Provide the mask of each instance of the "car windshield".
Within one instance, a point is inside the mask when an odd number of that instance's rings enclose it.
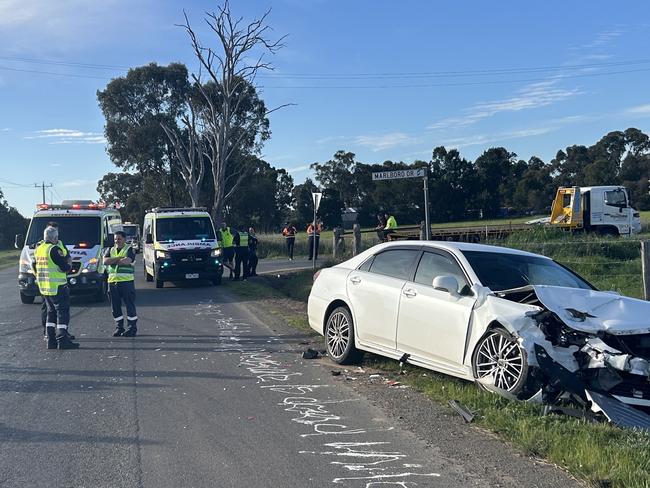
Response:
[[[167,241],[188,240],[215,239],[215,235],[210,217],[175,217],[173,218],[161,218],[156,221],[156,236],[158,241],[163,242]]]
[[[495,252],[462,251],[483,285],[488,287],[493,291],[501,291],[531,285],[547,285],[573,288],[592,289],[590,285],[576,274],[549,259],[540,257],[516,254]]]
[[[123,227],[123,231],[124,231],[127,237],[133,237],[137,236],[137,227],[134,225],[124,225]]]
[[[72,216],[46,216],[42,217],[34,217],[31,222],[26,242],[28,246],[33,247],[35,244],[43,239],[43,232],[46,227],[51,222],[58,224],[59,238],[65,245],[74,245],[85,244],[85,247],[94,247],[100,243],[100,217]]]

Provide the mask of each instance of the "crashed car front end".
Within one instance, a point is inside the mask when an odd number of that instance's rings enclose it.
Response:
[[[593,402],[589,392],[612,397],[628,405],[650,410],[650,329],[650,303],[606,292],[551,286],[529,286],[493,293],[488,290],[478,294],[474,323],[499,325],[506,328],[524,350],[529,369],[529,381],[535,385],[529,392],[537,391],[533,398],[552,405],[568,397],[587,406]],[[477,380],[488,389],[495,390],[490,377]],[[508,392],[498,391],[506,397]]]

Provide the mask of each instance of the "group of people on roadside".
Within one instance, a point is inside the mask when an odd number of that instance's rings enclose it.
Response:
[[[258,276],[256,272],[258,261],[257,251],[258,245],[258,239],[254,227],[249,227],[247,232],[243,231],[239,231],[233,227],[229,227],[226,222],[223,222],[218,232],[218,239],[221,244],[223,265],[229,270],[229,278],[232,280],[241,280],[246,281],[250,276]]]
[[[311,222],[307,225],[306,232],[308,237],[309,255],[308,260],[317,260],[319,247],[320,236],[322,229],[322,223],[319,218],[315,222]],[[286,245],[288,259],[293,261],[295,241],[297,232],[296,227],[290,222],[286,222],[285,226],[282,231],[282,235],[284,236]]]
[[[41,315],[44,337],[47,343],[47,349],[76,349],[80,346],[74,335],[69,332],[70,310],[70,295],[66,274],[71,270],[72,260],[69,251],[59,238],[58,226],[56,222],[49,222],[44,230],[43,239],[37,243],[32,266],[43,302]],[[113,337],[135,337],[137,333],[137,315],[135,303],[134,268],[135,254],[131,246],[126,244],[126,234],[118,230],[114,235],[114,245],[107,248],[102,258],[107,270],[107,276],[112,312],[116,327]],[[126,326],[122,309],[124,303],[127,312]]]

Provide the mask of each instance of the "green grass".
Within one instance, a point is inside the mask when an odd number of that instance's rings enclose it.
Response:
[[[457,400],[475,413],[475,424],[496,433],[503,439],[510,442],[527,455],[543,458],[564,468],[572,474],[594,486],[610,486],[614,488],[650,488],[650,434],[615,427],[608,424],[595,424],[566,416],[552,415],[542,416],[542,406],[523,402],[511,401],[479,389],[472,383],[412,366],[400,367],[397,361],[367,354],[363,364],[396,375],[401,372],[399,380],[423,393],[433,400],[445,404],[449,400]],[[626,262],[636,259],[633,244],[613,244],[620,240],[601,241],[586,238],[580,246],[569,247],[564,234],[519,237],[507,244],[512,246],[529,247],[542,243],[559,257],[568,260],[583,259],[585,275],[593,268],[595,279],[602,273],[597,272],[605,262],[619,260],[623,267],[632,265]],[[302,271],[289,275],[257,282],[243,293],[253,295],[259,292],[264,297],[287,298],[302,302],[306,301],[312,278],[312,271]],[[306,317],[293,313],[282,313],[289,324],[302,330],[309,329]],[[625,271],[637,272],[633,267]]]
[[[0,269],[12,266],[18,266],[18,262],[20,255],[20,250],[13,249],[9,250],[0,250]]]

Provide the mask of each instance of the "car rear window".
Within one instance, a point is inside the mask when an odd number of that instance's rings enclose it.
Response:
[[[411,278],[413,264],[419,253],[419,250],[397,249],[383,252],[375,256],[370,268],[370,272],[405,280]]]

